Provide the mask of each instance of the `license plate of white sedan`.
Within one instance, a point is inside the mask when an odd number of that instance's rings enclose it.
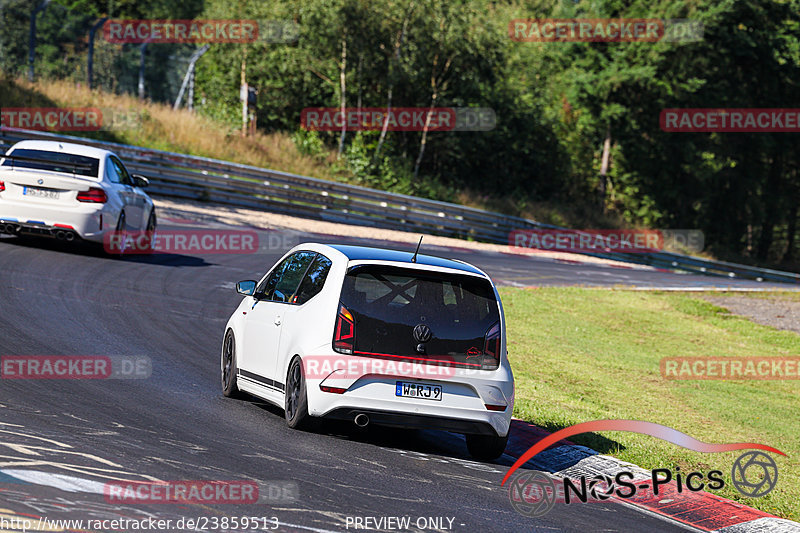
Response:
[[[442,397],[442,386],[423,383],[396,381],[396,396],[401,397],[407,397],[441,401]]]
[[[52,190],[48,189],[44,189],[25,186],[27,187],[23,187],[23,195],[40,198],[59,199],[59,191]]]

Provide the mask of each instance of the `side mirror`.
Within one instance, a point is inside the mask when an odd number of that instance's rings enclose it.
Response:
[[[135,174],[131,176],[135,186],[140,188],[144,188],[148,187],[150,183],[148,178],[138,174]]]
[[[253,296],[255,292],[256,286],[256,281],[250,280],[246,280],[237,282],[236,287],[236,291],[240,294],[248,296]]]

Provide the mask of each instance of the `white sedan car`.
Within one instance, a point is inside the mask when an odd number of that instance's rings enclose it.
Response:
[[[129,174],[121,160],[112,152],[83,145],[49,141],[20,141],[10,148],[4,157],[0,157],[0,232],[17,235],[37,235],[72,241],[77,238],[101,243],[108,232],[155,231],[156,219],[154,204],[143,190],[148,184],[148,180],[141,176]]]
[[[507,442],[514,401],[514,377],[507,359],[504,314],[496,288],[484,272],[465,262],[406,252],[354,246],[305,243],[292,249],[259,281],[240,281],[236,290],[245,296],[225,327],[221,357],[221,385],[225,396],[235,396],[242,390],[285,409],[286,423],[294,429],[318,416],[349,420],[362,427],[369,424],[446,430],[465,434],[471,455],[487,461],[501,456]]]

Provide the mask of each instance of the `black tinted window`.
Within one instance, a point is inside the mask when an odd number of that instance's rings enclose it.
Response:
[[[123,183],[123,178],[121,174],[117,170],[111,159],[109,158],[106,164],[106,174],[109,180],[113,183]]]
[[[118,175],[120,179],[119,183],[127,185],[131,185],[132,181],[125,167],[117,158],[111,157],[109,162],[112,164],[116,174]]]
[[[279,280],[283,272],[287,267],[293,256],[289,256],[274,268],[272,272],[257,288],[256,293],[271,300],[272,293],[278,280]]]
[[[272,291],[271,300],[276,301],[287,302],[291,301],[307,269],[316,255],[316,252],[304,252],[306,251],[293,254],[281,273]]]
[[[303,304],[309,300],[321,291],[323,287],[332,263],[328,258],[320,254],[314,260],[308,270],[294,298],[294,303]]]
[[[488,280],[468,275],[456,275],[400,268],[369,265],[352,269],[345,278],[340,300],[355,318],[355,352],[419,356],[418,341],[413,334],[416,325],[425,325],[431,330],[432,338],[426,342],[424,355],[451,356],[454,361],[466,361],[469,354],[482,350],[485,334],[499,319],[499,310],[492,286]]]
[[[84,156],[39,150],[23,149],[15,149],[11,155],[16,157],[29,158],[30,160],[6,158],[2,166],[12,166],[16,168],[24,168],[60,172],[80,175],[90,177],[98,177],[99,160],[94,158]]]

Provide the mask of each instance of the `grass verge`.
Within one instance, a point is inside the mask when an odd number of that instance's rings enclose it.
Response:
[[[707,454],[693,452],[649,436],[623,432],[580,435],[571,440],[646,468],[680,468],[681,472],[719,470],[725,472],[725,488],[715,493],[787,519],[800,520],[800,382],[794,380],[673,381],[661,378],[659,363],[662,357],[753,356],[787,356],[800,354],[800,335],[755,324],[694,296],[672,293],[649,293],[571,288],[501,289],[507,319],[509,356],[516,378],[515,416],[554,431],[573,424],[598,419],[638,419],[666,425],[709,443],[756,442],[770,445],[786,453],[786,457],[775,456],[780,476],[776,489],[762,498],[745,498],[731,484],[730,472],[734,461],[742,452]]]

